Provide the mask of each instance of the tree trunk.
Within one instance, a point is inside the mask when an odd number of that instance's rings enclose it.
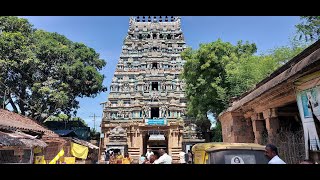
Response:
[[[21,101],[20,99],[18,104],[22,115],[25,115],[25,111],[24,104],[22,100]]]
[[[11,93],[9,96],[9,102],[13,108],[14,112],[17,113],[18,113],[18,110],[11,97]]]

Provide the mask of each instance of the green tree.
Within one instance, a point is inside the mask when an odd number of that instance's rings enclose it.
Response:
[[[54,116],[49,116],[44,122],[44,123],[48,121],[63,121],[61,122],[68,121],[74,121],[72,122],[80,121],[84,126],[88,127],[88,124],[84,121],[85,120],[79,117],[72,117],[72,118],[69,116],[65,114],[59,114]]]
[[[303,36],[305,39],[305,41],[311,41],[318,40],[320,36],[320,16],[301,16],[300,18],[302,22],[301,23],[296,25],[297,31],[297,32],[299,35],[299,39],[301,40]]]
[[[196,117],[198,125],[204,133],[210,128],[207,117],[207,112],[212,112],[216,120],[218,115],[229,106],[229,100],[233,98],[237,98],[245,92],[254,88],[258,82],[265,78],[293,57],[302,51],[308,45],[296,41],[292,41],[290,46],[277,47],[269,51],[265,54],[255,56],[256,48],[255,44],[243,43],[240,40],[235,46],[227,42],[222,42],[220,39],[214,42],[206,44],[201,44],[198,50],[186,49],[182,54],[182,58],[186,60],[182,76],[186,83],[186,93],[188,101],[187,112],[189,116]],[[221,126],[217,121],[217,126],[211,131],[215,141],[221,140]]]
[[[227,75],[226,66],[233,62],[239,61],[240,58],[247,58],[256,52],[256,46],[247,42],[243,44],[240,40],[235,46],[227,42],[222,42],[220,39],[214,42],[206,44],[200,44],[199,50],[186,49],[182,54],[182,58],[186,61],[182,75],[182,77],[186,83],[186,91],[188,102],[188,115],[194,116],[197,119],[207,119],[206,113],[210,111],[216,117],[228,104],[226,100],[231,96],[229,90],[230,84],[227,80]]]
[[[98,72],[106,65],[105,61],[99,58],[99,54],[93,49],[81,43],[72,42],[64,36],[57,33],[52,33],[41,30],[33,29],[31,24],[26,19],[15,17],[0,17],[0,26],[2,30],[0,36],[0,82],[5,85],[0,85],[2,93],[5,88],[9,88],[10,92],[7,98],[14,111],[31,117],[41,122],[51,115],[57,115],[62,113],[67,115],[76,114],[76,111],[79,107],[79,102],[75,99],[78,97],[94,97],[100,92],[107,89],[102,85],[104,76]]]
[[[269,50],[266,54],[258,55],[254,55],[241,58],[237,61],[233,61],[226,65],[226,72],[227,76],[226,81],[228,82],[229,88],[228,87],[229,97],[227,98],[233,97],[237,97],[247,91],[254,88],[258,82],[265,78],[302,51],[304,49],[307,47],[307,44],[299,42],[293,40],[289,46],[283,46],[279,47]]]
[[[100,140],[100,132],[98,132],[94,129],[90,129],[90,139],[93,140]]]
[[[222,142],[223,140],[222,134],[222,130],[221,123],[218,121],[216,121],[216,126],[212,128],[212,141],[215,142]]]

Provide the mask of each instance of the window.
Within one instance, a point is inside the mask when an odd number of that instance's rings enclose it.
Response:
[[[154,118],[159,118],[159,107],[152,107],[151,110],[151,116],[152,120]]]
[[[153,69],[157,69],[158,64],[156,63],[152,63],[152,67]]]
[[[154,90],[158,91],[158,82],[152,82],[152,90]]]

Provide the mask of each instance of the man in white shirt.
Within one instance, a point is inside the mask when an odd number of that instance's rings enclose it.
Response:
[[[150,156],[155,154],[150,150],[152,149],[148,148],[147,152],[145,156],[146,156],[147,160],[150,160]]]
[[[160,156],[159,159],[155,160],[154,163],[155,164],[172,164],[172,157],[167,154],[164,149],[160,149],[159,152]]]
[[[271,144],[267,144],[265,148],[265,154],[266,156],[269,160],[268,164],[286,164],[283,160],[279,158],[278,153],[277,147]]]
[[[185,157],[186,153],[182,151],[179,153],[179,155],[180,161],[179,159],[180,163],[181,164],[186,164],[186,158]]]

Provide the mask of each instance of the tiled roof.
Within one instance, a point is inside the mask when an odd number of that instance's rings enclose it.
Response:
[[[42,147],[47,147],[47,144],[43,141],[39,139],[35,139],[37,138],[24,133],[16,131],[16,132],[9,133],[1,132],[0,130],[0,146],[16,146],[29,147],[29,148],[37,146]]]
[[[44,136],[51,137],[59,137],[59,135],[39,124],[34,120],[28,117],[24,116],[18,114],[7,110],[1,109],[0,110],[0,127],[11,128],[18,129],[22,131],[25,130],[29,130],[39,132],[43,132],[44,134]]]

